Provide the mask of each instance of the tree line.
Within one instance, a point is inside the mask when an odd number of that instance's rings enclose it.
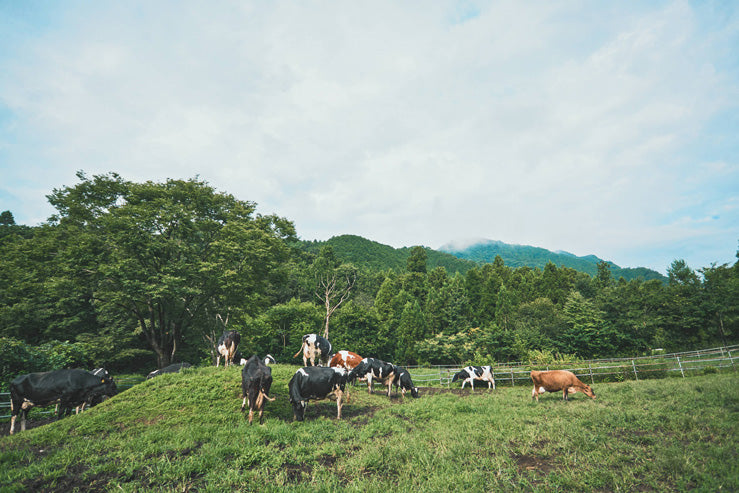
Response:
[[[256,204],[234,198],[197,179],[134,183],[114,173],[89,177],[80,171],[78,184],[54,190],[47,198],[57,212],[39,227],[16,225],[10,210],[0,214],[0,341],[6,347],[50,345],[76,357],[75,363],[127,371],[146,372],[174,361],[207,362],[213,359],[214,342],[224,329],[240,331],[242,352],[274,355],[278,361],[289,362],[307,332],[328,335],[335,350],[344,349],[402,364],[453,364],[516,361],[539,357],[611,357],[644,353],[660,347],[669,350],[735,342],[739,327],[739,263],[709,266],[695,271],[680,259],[672,262],[666,281],[614,278],[606,261],[599,264],[595,277],[548,262],[543,268],[507,267],[499,256],[489,264],[466,263],[460,270],[446,256],[440,265],[434,252],[421,246],[402,250],[406,264],[385,265],[380,256],[365,264],[348,260],[362,258],[367,242],[357,241],[353,255],[337,255],[330,242],[300,242],[291,220],[256,212]]]

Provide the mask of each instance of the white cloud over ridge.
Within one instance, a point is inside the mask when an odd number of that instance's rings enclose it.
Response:
[[[201,177],[221,190],[258,203],[260,210],[293,219],[302,238],[314,240],[350,232],[397,247],[419,244],[435,247],[459,238],[482,237],[605,258],[624,266],[644,265],[663,271],[674,258],[686,258],[694,268],[732,261],[739,237],[736,197],[739,189],[735,113],[739,99],[736,53],[738,24],[736,9],[719,3],[697,6],[675,1],[648,7],[639,2],[597,5],[502,2],[334,3],[240,2],[206,6],[196,2],[113,4],[59,3],[47,29],[12,33],[14,45],[0,60],[7,69],[0,79],[0,156],[7,164],[8,186],[0,185],[0,198],[21,222],[38,223],[51,212],[37,206],[54,187],[74,184],[76,169],[98,174],[114,170],[129,180]]]

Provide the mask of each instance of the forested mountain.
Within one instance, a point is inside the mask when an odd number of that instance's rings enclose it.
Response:
[[[474,244],[462,247],[457,247],[452,243],[442,246],[439,250],[459,258],[481,263],[490,263],[494,261],[496,256],[500,256],[506,265],[513,268],[527,266],[542,269],[550,262],[561,267],[568,267],[593,276],[597,275],[598,269],[598,264],[605,261],[594,255],[580,257],[567,252],[553,252],[544,248],[522,245],[515,245],[492,240],[479,240]],[[644,267],[634,268],[622,268],[610,261],[606,261],[610,268],[612,276],[616,279],[623,277],[627,281],[639,278],[645,280],[657,279],[666,282],[667,278],[656,271]]]
[[[334,254],[343,261],[351,263],[357,266],[379,271],[390,270],[401,271],[406,268],[407,261],[412,252],[412,247],[406,247],[398,249],[354,235],[342,235],[333,237],[326,241],[305,241],[300,243],[300,248],[307,252],[318,254],[323,247],[327,245],[332,247]],[[426,251],[428,268],[444,267],[448,273],[465,273],[471,268],[475,266],[475,262],[458,258],[451,254],[437,251],[424,247]]]

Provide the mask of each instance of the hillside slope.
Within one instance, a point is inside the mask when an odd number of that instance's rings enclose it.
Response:
[[[739,487],[739,462],[730,459],[739,447],[736,431],[739,396],[736,373],[707,375],[699,377],[595,385],[596,401],[577,394],[564,403],[558,394],[543,396],[538,404],[531,401],[529,387],[507,387],[492,391],[423,393],[419,399],[388,397],[381,392],[369,395],[363,387],[353,390],[341,421],[335,419],[336,407],[332,402],[308,403],[305,422],[293,422],[286,384],[297,367],[275,364],[272,395],[278,400],[267,404],[265,425],[249,425],[240,410],[240,367],[198,368],[146,381],[77,416],[0,439],[0,491],[301,491],[310,490],[399,491],[602,491],[675,490],[736,491]]]

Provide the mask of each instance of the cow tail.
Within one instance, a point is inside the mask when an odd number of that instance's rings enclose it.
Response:
[[[303,344],[302,344],[300,349],[299,350],[293,357],[294,358],[298,357],[303,350],[305,343],[303,340]]]

